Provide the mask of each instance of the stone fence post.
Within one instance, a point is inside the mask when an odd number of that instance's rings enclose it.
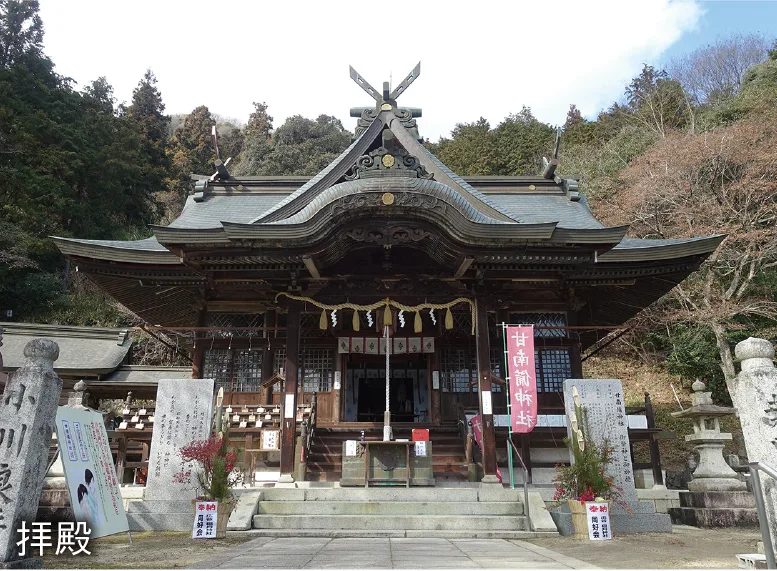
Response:
[[[48,455],[54,429],[54,424],[62,386],[62,382],[53,369],[53,363],[59,356],[58,344],[48,339],[34,339],[25,346],[24,355],[27,359],[24,365],[9,378],[0,402],[0,567],[11,566],[20,559],[17,532],[24,520],[30,529],[36,516],[48,462]]]
[[[772,360],[775,354],[773,344],[767,340],[751,337],[737,344],[735,348],[735,356],[741,363],[741,371],[737,377],[729,382],[729,390],[741,424],[749,462],[761,462],[777,469],[777,371]],[[762,478],[762,486],[768,523],[773,546],[777,538],[777,482],[765,474]]]

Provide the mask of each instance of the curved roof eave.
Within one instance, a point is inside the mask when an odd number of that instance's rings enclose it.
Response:
[[[63,255],[119,262],[147,264],[182,265],[180,258],[166,249],[154,238],[136,241],[118,241],[86,240],[51,236],[52,240]]]
[[[649,261],[665,259],[674,259],[702,255],[706,256],[712,253],[726,237],[725,234],[693,238],[657,240],[625,238],[614,248],[599,256],[597,261],[602,263],[617,262],[630,262]]]

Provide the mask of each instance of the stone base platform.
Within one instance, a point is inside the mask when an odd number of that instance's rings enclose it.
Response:
[[[615,506],[611,510],[610,518],[614,535],[623,534],[658,532],[672,532],[672,521],[668,514],[655,513],[655,505],[651,502],[629,502],[632,512],[631,516],[622,508]],[[550,510],[551,515],[561,535],[566,536],[574,534],[571,514],[566,503]]]
[[[184,531],[192,529],[194,520],[194,510],[191,501],[144,500],[146,501],[130,501],[127,510],[127,518],[131,531],[168,530],[173,531]]]
[[[754,495],[750,492],[742,491],[718,491],[696,492],[690,491],[688,492],[680,492],[680,508],[670,508],[669,513],[674,523],[706,528],[727,527],[758,527],[759,524]]]

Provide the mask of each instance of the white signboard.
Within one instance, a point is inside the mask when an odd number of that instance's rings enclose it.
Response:
[[[482,409],[482,415],[492,415],[492,396],[490,391],[481,391]]]
[[[196,504],[192,538],[201,539],[216,538],[217,512],[217,502],[198,502]]]
[[[67,407],[58,407],[56,418],[56,427],[57,439],[64,453],[60,454],[72,508],[76,520],[80,522],[86,521],[91,531],[90,537],[96,538],[130,530],[125,512],[107,435],[101,414],[95,411],[74,409]]]
[[[440,386],[440,378],[439,371],[433,371],[432,374],[433,390],[439,390]]]
[[[349,440],[347,441],[346,442],[346,456],[352,457],[357,455],[357,441],[353,440]]]
[[[275,430],[262,430],[261,448],[264,449],[273,449],[273,450],[278,448],[278,435],[279,431]]]
[[[335,371],[334,374],[334,389],[336,390],[340,390],[341,388],[341,381],[342,375],[341,371]]]
[[[285,402],[284,417],[288,419],[294,418],[294,399],[295,395],[293,394],[286,394],[285,398]]]
[[[586,502],[586,511],[589,535],[589,540],[608,540],[612,539],[612,532],[610,523],[608,503],[602,503]]]
[[[415,451],[415,457],[427,457],[427,452],[426,441],[419,441],[414,443]]]

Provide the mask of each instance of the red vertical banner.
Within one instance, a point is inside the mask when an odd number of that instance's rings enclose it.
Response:
[[[537,422],[536,379],[534,344],[534,332],[532,324],[525,326],[507,326],[506,331],[506,343],[509,378],[510,414],[512,433],[527,433],[532,431]]]

